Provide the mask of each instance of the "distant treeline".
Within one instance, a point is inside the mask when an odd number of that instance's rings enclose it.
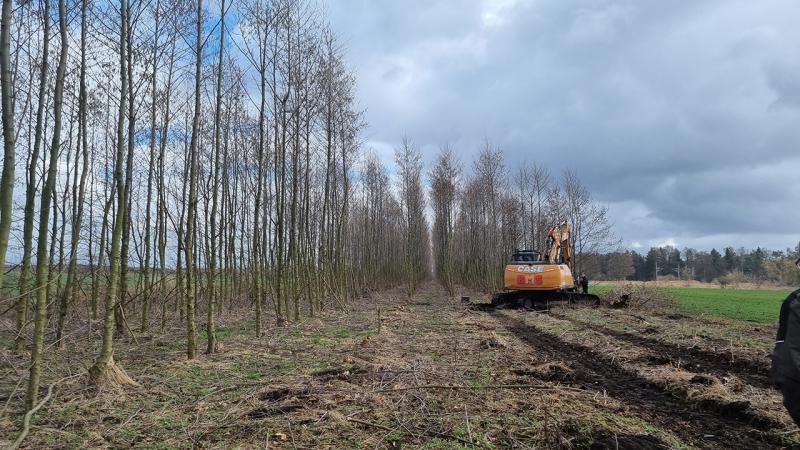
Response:
[[[621,279],[646,281],[658,278],[691,280],[729,284],[746,281],[759,284],[766,282],[788,285],[800,285],[800,272],[794,263],[800,256],[800,244],[794,248],[788,248],[784,250],[770,250],[762,248],[751,249],[727,247],[721,251],[714,249],[707,251],[688,248],[680,250],[672,246],[653,247],[645,254],[629,251],[585,255],[583,263],[586,271],[596,279],[623,280]]]

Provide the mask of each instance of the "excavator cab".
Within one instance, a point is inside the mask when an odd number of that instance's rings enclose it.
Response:
[[[532,263],[537,262],[541,263],[541,253],[537,251],[533,250],[517,250],[512,254],[511,263]]]

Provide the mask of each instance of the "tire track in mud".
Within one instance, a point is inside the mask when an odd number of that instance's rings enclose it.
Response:
[[[680,361],[685,363],[698,372],[712,373],[719,376],[724,376],[730,373],[735,375],[752,386],[763,388],[771,388],[772,384],[769,377],[767,364],[747,359],[732,359],[723,354],[695,347],[673,344],[652,338],[616,330],[571,318],[561,314],[551,312],[550,316],[562,320],[568,321],[582,328],[588,329],[627,342],[636,346],[646,348],[651,351],[666,363]]]
[[[668,392],[662,387],[617,363],[609,357],[583,345],[568,342],[517,319],[495,311],[492,315],[511,333],[520,338],[535,351],[544,353],[576,369],[572,383],[593,391],[603,391],[622,402],[635,414],[671,432],[688,444],[708,448],[748,448],[783,447],[781,442],[764,432],[770,428],[770,424],[749,420],[745,417],[725,417],[719,414],[696,410],[702,406]]]

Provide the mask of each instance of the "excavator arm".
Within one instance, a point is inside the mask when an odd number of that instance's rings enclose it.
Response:
[[[550,261],[570,264],[571,260],[571,253],[569,240],[570,236],[569,227],[565,221],[561,226],[555,226],[550,228],[548,233],[547,244],[549,248],[548,259]]]

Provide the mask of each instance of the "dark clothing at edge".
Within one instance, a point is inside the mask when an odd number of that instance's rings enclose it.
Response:
[[[795,423],[800,427],[800,300],[800,289],[789,295],[781,306],[778,331],[772,357],[771,377],[777,388],[783,392],[784,404]]]

